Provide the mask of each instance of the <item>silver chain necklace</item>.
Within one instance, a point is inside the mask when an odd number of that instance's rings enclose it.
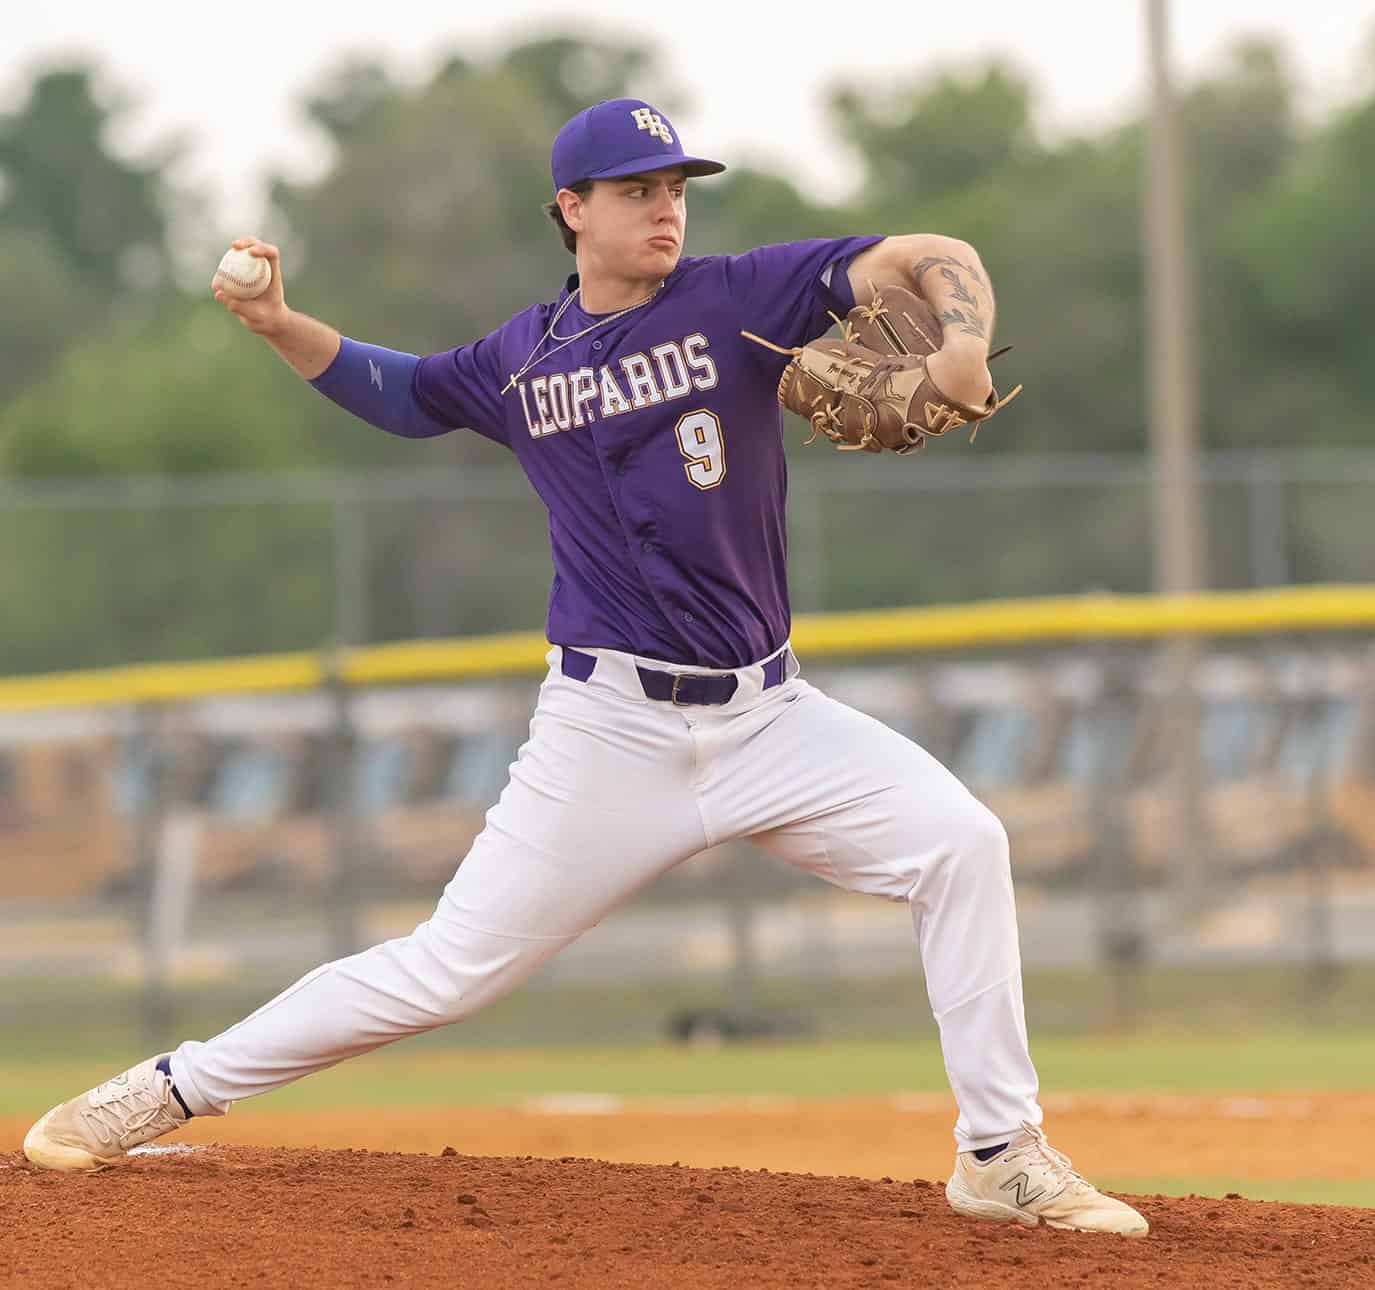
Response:
[[[547,329],[532,349],[525,362],[511,377],[502,394],[514,388],[518,381],[531,367],[599,328],[650,302],[663,286],[663,280],[644,298],[600,319],[572,335],[565,337],[558,336],[555,331],[558,322],[575,298],[580,295],[581,284],[570,293],[555,312]],[[544,354],[538,354],[541,348],[550,338],[562,342]]]

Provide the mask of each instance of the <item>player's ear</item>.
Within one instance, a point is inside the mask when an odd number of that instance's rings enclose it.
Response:
[[[556,193],[556,201],[568,227],[575,232],[582,232],[585,226],[584,204],[585,196],[564,187]]]

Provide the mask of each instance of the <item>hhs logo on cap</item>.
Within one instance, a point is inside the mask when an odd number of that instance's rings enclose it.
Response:
[[[680,137],[668,119],[644,99],[624,98],[603,101],[574,115],[560,130],[551,149],[551,171],[555,193],[583,181],[621,178],[679,166],[688,178],[716,174],[726,169],[721,162],[684,154]]]
[[[652,138],[657,137],[667,144],[673,144],[674,138],[661,117],[651,109],[647,107],[640,107],[632,110],[631,114],[639,130],[647,130]]]

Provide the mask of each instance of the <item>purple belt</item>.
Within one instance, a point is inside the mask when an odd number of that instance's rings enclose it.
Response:
[[[700,705],[715,706],[728,703],[738,689],[739,679],[735,674],[703,674],[666,672],[637,665],[636,670],[646,697],[654,700],[670,702],[678,706]],[[597,664],[597,657],[564,645],[561,668],[563,675],[580,682],[588,682]],[[764,691],[777,686],[785,679],[789,650],[785,649],[762,664]]]

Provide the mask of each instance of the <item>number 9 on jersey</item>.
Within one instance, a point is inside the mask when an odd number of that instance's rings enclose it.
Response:
[[[700,490],[715,488],[722,482],[725,473],[724,444],[720,421],[714,413],[708,410],[696,410],[679,418],[676,429],[680,450],[689,461],[684,467],[688,480]]]

